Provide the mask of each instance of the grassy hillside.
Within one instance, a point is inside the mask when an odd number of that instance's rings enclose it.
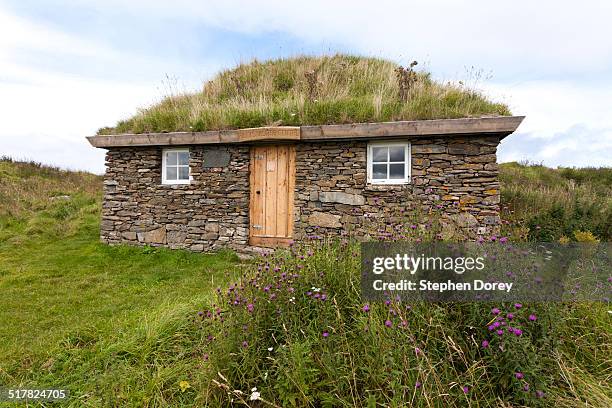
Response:
[[[99,134],[134,133],[174,131],[195,131],[243,128],[270,125],[309,125],[339,123],[450,118],[510,115],[509,107],[491,101],[476,89],[472,89],[461,83],[441,83],[434,81],[427,72],[415,72],[411,67],[398,73],[398,64],[384,59],[342,55],[315,57],[304,56],[260,62],[256,60],[222,72],[205,84],[200,92],[170,95],[158,104],[142,110],[132,117],[112,127],[99,129]]]
[[[552,169],[539,165],[529,165],[514,163],[501,164],[502,201],[503,209],[502,219],[506,221],[505,232],[515,240],[546,241],[557,241],[561,239],[575,240],[575,232],[591,232],[600,240],[606,242],[612,241],[612,168],[588,168],[578,169],[568,168]]]
[[[385,305],[374,305],[366,315],[352,282],[356,257],[345,247],[296,250],[292,257],[242,264],[231,254],[206,255],[150,248],[110,247],[98,243],[101,179],[90,174],[67,172],[35,164],[1,161],[0,166],[0,373],[0,386],[68,387],[74,396],[68,406],[224,406],[244,400],[249,406],[261,406],[249,400],[254,386],[265,400],[278,406],[318,404],[327,401],[334,406],[397,406],[408,399],[414,406],[582,406],[605,407],[612,405],[609,383],[612,378],[612,327],[606,304],[525,305],[516,318],[525,320],[530,312],[538,315],[537,325],[525,322],[525,335],[511,344],[505,354],[479,346],[491,318],[489,305],[417,306],[405,316],[410,332],[386,328],[386,319],[398,324],[404,322]],[[598,238],[609,240],[610,174],[608,169],[552,170],[538,166],[502,165],[503,196],[509,223],[505,228],[519,239],[536,239],[527,227],[557,204],[566,211],[550,237],[555,240],[576,230],[603,231]],[[262,280],[260,285],[285,284],[275,267],[304,272],[293,283],[296,294],[315,285],[327,296],[325,301],[302,299],[297,295],[279,294],[279,301],[265,310],[262,296],[236,284],[239,276]],[[246,306],[231,311],[225,304],[240,286],[240,293],[255,301],[254,313]],[[220,306],[220,315],[208,321],[206,313]],[[576,217],[589,205],[589,217]],[[519,381],[514,375],[517,369],[526,376]],[[264,277],[256,269],[269,267]],[[217,286],[223,288],[221,296],[214,293]]]
[[[199,361],[192,359],[189,317],[197,304],[210,301],[215,286],[224,284],[235,271],[237,260],[234,254],[205,255],[149,248],[109,247],[98,242],[102,182],[100,177],[85,173],[68,172],[34,163],[15,163],[3,158],[0,166],[0,386],[33,385],[67,387],[78,395],[93,394],[73,401],[73,406],[102,406],[101,398],[113,398],[120,405],[124,394],[146,401],[161,390],[170,398],[178,382],[189,372],[195,371]]]

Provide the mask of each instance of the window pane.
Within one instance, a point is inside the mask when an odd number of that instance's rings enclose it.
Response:
[[[372,147],[372,151],[373,159],[371,159],[375,162],[387,162],[387,154],[388,148],[386,147]]]
[[[188,165],[189,163],[189,152],[178,152],[178,164],[181,165]]]
[[[402,164],[390,164],[390,179],[404,179],[405,177],[405,166],[402,162]]]
[[[373,164],[372,168],[373,172],[372,177],[374,179],[386,179],[387,177],[387,164]]]
[[[188,180],[189,178],[189,167],[187,166],[182,166],[178,168],[179,170],[179,180]]]
[[[166,152],[166,164],[169,165],[176,165],[177,163],[177,152]]]
[[[166,179],[169,180],[177,180],[177,167],[167,167],[166,170]]]
[[[389,148],[390,160],[392,162],[401,162],[405,161],[405,148],[402,146],[394,146]]]

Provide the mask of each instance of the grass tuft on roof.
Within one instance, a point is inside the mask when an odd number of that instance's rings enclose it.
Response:
[[[479,91],[460,83],[442,83],[434,81],[428,72],[412,71],[412,67],[400,69],[397,63],[385,59],[337,54],[331,56],[299,56],[262,62],[255,60],[222,72],[204,85],[201,92],[187,93],[167,97],[154,106],[141,110],[131,118],[118,122],[116,126],[99,129],[98,134],[220,130],[267,126],[286,126],[458,118],[512,115],[506,104],[492,102]]]

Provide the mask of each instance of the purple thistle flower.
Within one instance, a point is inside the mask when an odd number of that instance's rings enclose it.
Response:
[[[422,383],[418,381],[417,381],[415,384],[415,388],[419,389],[420,387],[421,389]]]
[[[523,333],[521,329],[514,329],[514,332],[515,336],[520,337]]]
[[[521,303],[517,303],[514,305],[516,309],[518,309],[522,308],[522,304]]]
[[[366,313],[369,312],[370,308],[369,304],[365,304],[362,309],[364,313],[365,311]]]
[[[523,389],[523,391],[528,392],[530,387],[529,384],[525,383],[527,384],[524,384]]]
[[[508,313],[507,316],[508,319],[511,320],[514,318],[514,314],[512,313]]]
[[[531,320],[532,322],[537,320],[537,316],[534,314],[530,314],[528,318],[530,322]]]
[[[519,379],[519,380],[524,378],[524,374],[521,372],[516,372],[515,375],[516,378]]]
[[[244,348],[248,347],[248,343],[246,340],[242,342],[242,347],[244,347]]]
[[[482,348],[488,348],[489,346],[489,342],[486,340],[485,339],[482,343]]]
[[[536,393],[536,397],[539,398],[543,398],[545,394],[544,393],[543,391],[539,390],[537,390]]]
[[[392,322],[390,320],[386,320],[384,324],[385,324],[386,327],[392,327]]]
[[[491,311],[492,314],[495,315],[499,315],[500,313],[500,309],[498,308],[493,308]]]
[[[504,332],[502,329],[500,329],[496,331],[497,335],[502,336]]]
[[[250,313],[253,312],[254,308],[254,305],[251,303],[250,302],[247,306],[248,313],[249,311]]]
[[[326,338],[329,336],[329,332],[327,331],[323,331],[322,335],[325,339]]]
[[[416,347],[415,348],[415,354],[418,355],[422,353],[420,352],[422,352],[420,348]]]
[[[462,386],[462,390],[464,394],[468,394],[469,390],[469,387],[468,386],[464,386],[463,388]]]

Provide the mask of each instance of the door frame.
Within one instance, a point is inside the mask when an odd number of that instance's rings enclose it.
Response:
[[[277,143],[273,144],[259,144],[250,146],[249,181],[249,245],[263,247],[287,247],[293,242],[294,216],[295,186],[295,160],[296,150],[294,144],[286,144]],[[254,201],[256,193],[254,189],[255,181],[255,156],[257,148],[272,147],[279,147],[284,146],[289,147],[288,151],[287,186],[287,236],[255,235],[252,221],[254,218]],[[265,188],[264,190],[264,203],[265,201]],[[265,216],[265,203],[264,205],[264,218]],[[266,169],[267,167],[267,159],[266,161]]]

